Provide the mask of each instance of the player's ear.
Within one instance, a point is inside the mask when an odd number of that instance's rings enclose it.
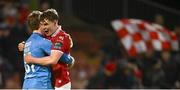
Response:
[[[54,20],[54,24],[57,25],[58,24],[58,20]]]

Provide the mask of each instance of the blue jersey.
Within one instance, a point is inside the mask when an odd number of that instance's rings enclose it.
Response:
[[[24,83],[23,88],[39,88],[39,81],[42,81],[40,82],[47,80],[49,82],[51,78],[51,72],[49,67],[48,66],[44,66],[35,64],[27,64],[25,61],[24,63],[25,71],[25,75],[24,79],[25,79]],[[25,56],[26,54],[30,54],[34,57],[39,58],[50,55],[50,52],[52,43],[48,40],[44,38],[43,37],[43,36],[37,33],[33,33],[26,42],[25,44],[24,55]],[[44,85],[46,84],[42,84],[40,85]],[[33,83],[34,85],[34,86],[32,85]],[[41,87],[44,88],[46,87]],[[51,85],[51,82],[50,83]]]

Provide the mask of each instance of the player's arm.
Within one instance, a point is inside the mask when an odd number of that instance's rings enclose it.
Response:
[[[26,55],[25,58],[26,63],[34,63],[42,65],[46,65],[55,64],[62,61],[67,64],[72,64],[72,61],[74,61],[74,58],[69,55],[66,54],[62,52],[55,50],[51,50],[51,55],[49,56],[44,57],[40,58],[36,58],[30,55]]]
[[[73,62],[74,60],[71,56],[66,54],[61,51],[64,47],[65,45],[63,42],[63,40],[58,40],[52,43],[52,49],[50,55],[50,56],[45,57],[41,58],[37,58],[30,56],[32,55],[25,56],[25,61],[28,63],[34,63],[38,64],[43,65],[55,64],[59,62],[63,62],[67,64],[72,64],[72,60]],[[51,51],[46,48],[50,48],[46,46],[46,42],[43,42],[44,44],[40,46],[44,46],[41,48],[45,50],[44,51],[48,53],[49,51]]]

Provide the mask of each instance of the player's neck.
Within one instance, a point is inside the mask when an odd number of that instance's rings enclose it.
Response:
[[[59,29],[59,25],[56,25],[54,29],[55,30],[54,33]]]
[[[59,31],[60,26],[59,25],[55,25],[57,26],[53,29],[55,30],[54,33],[52,33],[51,37],[54,37]]]

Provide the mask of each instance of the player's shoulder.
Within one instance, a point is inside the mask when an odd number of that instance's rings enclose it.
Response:
[[[62,30],[60,30],[58,34],[59,38],[60,36],[63,37],[69,37],[71,35],[66,32]]]
[[[41,41],[42,46],[43,45],[47,45],[51,44],[51,41],[45,38],[44,37]]]
[[[41,35],[36,33],[32,33],[30,37],[29,36],[29,40],[38,41],[44,40],[42,39],[45,38]]]
[[[51,44],[51,41],[43,37],[36,37],[32,39],[33,43],[38,46],[42,46]]]

